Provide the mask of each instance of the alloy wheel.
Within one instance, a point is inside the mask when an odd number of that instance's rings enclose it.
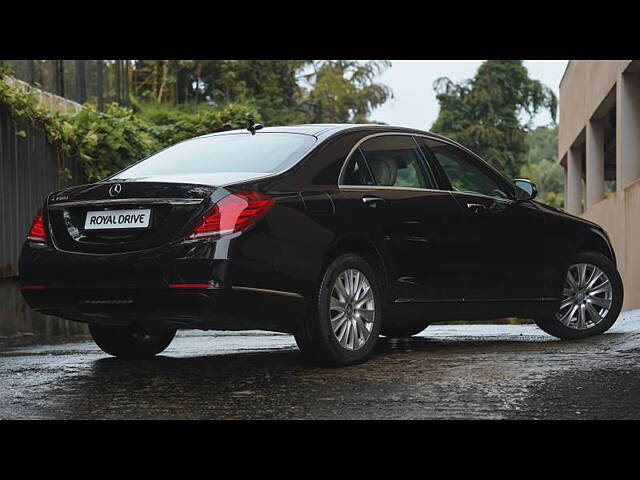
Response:
[[[353,268],[349,268],[340,273],[336,279],[331,292],[329,310],[331,326],[335,336],[342,347],[348,350],[358,350],[364,346],[371,334],[375,318],[375,304],[373,292],[369,281],[362,271]]]
[[[566,327],[578,330],[585,330],[593,327],[602,321],[606,316],[611,308],[613,300],[613,292],[610,280],[604,271],[597,266],[587,263],[578,263],[570,266],[564,285],[563,296],[560,307],[556,317]]]

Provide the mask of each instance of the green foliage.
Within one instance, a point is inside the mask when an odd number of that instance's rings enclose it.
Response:
[[[193,137],[218,131],[245,127],[249,118],[267,125],[319,122],[366,122],[370,111],[391,96],[389,88],[374,82],[375,77],[388,66],[390,62],[327,61],[315,62],[304,60],[133,60],[131,108],[126,108],[114,103],[106,105],[104,112],[97,111],[96,106],[88,102],[81,111],[74,113],[56,113],[38,106],[38,94],[34,91],[24,91],[2,80],[9,70],[0,67],[0,104],[6,105],[16,120],[29,122],[44,129],[50,141],[59,147],[60,156],[77,158],[83,175],[88,182],[99,180],[162,148]],[[310,67],[314,70],[304,74],[303,70]],[[61,175],[70,175],[68,171],[61,171]],[[23,129],[16,134],[25,136]]]
[[[336,61],[328,61],[312,62],[312,71],[304,76],[311,85],[303,104],[307,109],[310,121],[314,123],[366,123],[371,111],[392,97],[392,92],[388,87],[374,82],[375,77],[391,65],[389,61],[371,61],[363,62],[355,61],[340,60]]]
[[[252,106],[260,113],[261,120],[268,125],[275,125],[318,122],[367,122],[371,111],[392,96],[388,87],[375,83],[375,77],[391,64],[386,61],[356,61],[350,60],[328,61],[293,60],[135,60],[134,65],[134,96],[148,102],[165,102],[177,105],[188,103],[208,103],[217,107],[229,104],[247,105]]]
[[[150,155],[161,148],[161,144],[156,137],[154,128],[133,114],[132,110],[113,103],[107,105],[104,113],[96,110],[94,105],[86,104],[82,110],[73,114],[63,114],[59,116],[60,120],[70,126],[69,135],[63,138],[63,143],[67,154],[78,158],[82,172],[89,182],[102,179],[124,168],[133,162]]]
[[[5,67],[0,67],[0,104],[4,105],[8,107],[11,115],[16,121],[30,120],[42,126],[51,124],[51,114],[47,111],[37,108],[38,100],[38,96],[36,92],[23,90],[10,84],[4,80],[4,76],[11,72]]]
[[[4,81],[6,71],[0,71],[0,104],[7,106],[11,115],[16,121],[26,121],[43,129],[49,140],[59,147],[61,155],[78,157],[81,171],[88,182],[98,180],[159,149],[160,145],[152,135],[152,130],[147,124],[135,118],[132,111],[114,104],[108,105],[105,113],[97,112],[93,106],[88,104],[81,111],[71,114],[64,114],[53,112],[38,106],[38,97],[36,91],[25,91]],[[68,176],[69,171],[61,171],[61,175]]]
[[[557,162],[557,145],[558,131],[556,127],[548,127],[540,126],[526,134],[526,143],[528,148],[528,152],[526,156],[526,163],[536,163],[542,160],[548,160],[552,162]]]
[[[527,134],[526,142],[529,149],[527,156],[527,163],[521,167],[520,176],[532,180],[538,188],[538,201],[559,208],[564,206],[564,179],[565,173],[563,168],[557,161],[557,128],[539,127]]]
[[[181,141],[197,136],[219,131],[246,127],[248,119],[251,118],[258,122],[262,121],[260,115],[255,107],[250,104],[228,104],[216,109],[206,104],[200,107],[190,106],[182,108],[171,107],[165,104],[140,103],[140,116],[150,124],[154,126],[152,130],[154,138],[158,140],[162,147],[166,147]]]
[[[521,170],[520,176],[529,179],[535,183],[538,189],[538,201],[559,208],[563,208],[564,198],[564,171],[563,167],[554,161],[545,160],[541,160],[536,163],[530,163],[523,166]]]
[[[54,141],[63,138],[64,134],[68,134],[68,130],[63,123],[59,122],[55,114],[44,109],[38,107],[38,94],[34,91],[26,91],[5,81],[5,76],[11,73],[10,69],[5,66],[0,66],[0,105],[4,105],[8,110],[11,116],[19,125],[28,122],[43,129],[49,139]],[[20,128],[16,133],[22,137],[26,137],[26,132]],[[63,153],[61,149],[60,156]]]
[[[297,72],[307,62],[302,60],[133,60],[134,76],[133,80],[134,96],[144,100],[176,104],[209,102],[214,104],[241,103],[253,98],[283,98],[289,107],[301,91],[297,81]]]
[[[521,60],[488,60],[481,65],[474,78],[456,84],[446,77],[438,79],[434,84],[440,106],[440,112],[431,130],[458,141],[476,152],[494,166],[512,178],[518,176],[527,154],[526,135],[534,115],[543,109],[549,110],[555,122],[557,99],[551,90],[536,80],[529,78],[527,70]],[[529,117],[527,122],[522,126],[520,119],[525,113]]]
[[[218,109],[209,108],[193,113],[158,108],[146,114],[135,114],[133,110],[114,103],[106,105],[105,112],[98,112],[93,104],[85,104],[83,109],[76,113],[55,113],[38,106],[37,92],[26,92],[0,79],[0,103],[8,107],[13,118],[19,121],[28,121],[40,127],[46,132],[48,139],[59,147],[61,155],[77,158],[82,174],[88,182],[100,180],[153,153],[164,147],[194,136],[244,126],[249,117],[259,119],[255,108],[245,105],[226,105]],[[61,175],[69,175],[68,171],[61,171]]]

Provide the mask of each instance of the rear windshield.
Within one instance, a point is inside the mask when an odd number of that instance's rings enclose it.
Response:
[[[116,174],[113,178],[136,178],[157,175],[182,173],[189,174],[227,172],[245,172],[268,173],[275,172],[294,164],[306,150],[314,144],[316,140],[313,136],[299,134],[258,132],[254,135],[248,134],[239,134],[217,135],[189,140],[175,145],[157,153],[142,161]]]

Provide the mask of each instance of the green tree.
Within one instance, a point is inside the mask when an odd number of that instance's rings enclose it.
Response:
[[[530,78],[527,70],[521,60],[488,60],[480,66],[474,78],[456,83],[445,77],[438,78],[433,84],[440,107],[440,112],[431,130],[460,142],[480,155],[491,164],[509,176],[516,178],[526,160],[527,149],[526,134],[530,129],[532,118],[540,111],[544,109],[549,111],[554,122],[557,108],[557,99],[550,89],[536,80]],[[520,118],[527,117],[525,122]]]
[[[528,149],[526,157],[526,163],[536,163],[542,160],[547,160],[555,162],[557,159],[557,146],[558,132],[557,127],[540,126],[527,133],[526,138],[526,142]]]
[[[359,123],[368,122],[368,117],[373,109],[382,104],[392,97],[392,92],[388,86],[374,82],[376,77],[392,64],[388,61],[368,61],[339,60],[335,61],[312,61],[310,71],[304,77],[309,84],[303,104],[306,108],[310,122],[319,123]]]
[[[304,110],[301,106],[303,90],[299,84],[299,74],[301,69],[311,62],[303,60],[136,60],[134,63],[133,84],[134,96],[144,101],[158,103],[168,103],[176,105],[189,104],[208,104],[221,108],[229,104],[249,104],[261,112],[262,121],[270,125],[288,123],[294,123],[298,120],[305,121]]]
[[[61,157],[71,156],[79,159],[82,172],[88,181],[100,179],[161,148],[195,136],[235,128],[246,128],[248,118],[267,125],[318,122],[367,122],[370,111],[391,96],[390,88],[375,82],[376,76],[391,64],[384,61],[236,60],[130,60],[123,75],[118,76],[119,92],[128,86],[131,107],[110,103],[98,111],[94,102],[87,102],[78,113],[56,114],[38,106],[35,93],[24,92],[3,80],[4,75],[10,73],[10,69],[0,67],[0,105],[7,105],[15,119],[29,121],[45,130],[49,139],[58,146]],[[104,87],[105,97],[114,97],[115,61],[101,61],[104,77],[100,83]]]
[[[563,168],[557,161],[557,128],[539,127],[527,133],[526,140],[528,151],[525,164],[521,167],[520,176],[532,180],[538,188],[538,200],[549,205],[560,208],[564,205],[564,181],[565,173]]]
[[[310,62],[305,60],[245,60],[239,65],[238,80],[246,85],[246,101],[253,105],[260,114],[262,121],[268,125],[278,125],[304,123],[308,121],[308,116],[303,104],[303,89],[299,83],[301,72]]]

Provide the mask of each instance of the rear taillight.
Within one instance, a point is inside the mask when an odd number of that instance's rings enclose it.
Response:
[[[227,235],[245,229],[263,217],[274,204],[274,200],[269,196],[256,192],[249,191],[230,194],[219,201],[210,209],[187,237],[191,239]]]
[[[36,215],[32,223],[31,227],[27,236],[27,240],[40,243],[46,243],[46,234],[42,212],[42,210],[39,210]]]
[[[22,284],[20,288],[23,290],[43,290],[47,287],[45,285],[41,284]]]

